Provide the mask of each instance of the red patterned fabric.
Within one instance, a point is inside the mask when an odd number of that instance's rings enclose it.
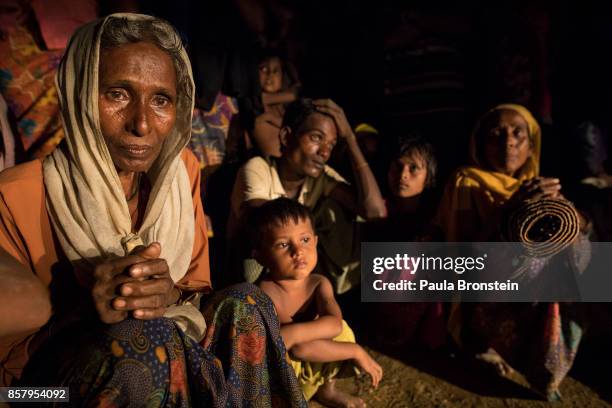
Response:
[[[63,138],[63,130],[59,114],[59,104],[54,83],[56,70],[61,59],[62,51],[44,51],[39,48],[29,31],[19,26],[9,30],[5,30],[0,37],[0,90],[8,105],[10,110],[17,120],[17,130],[27,156],[32,157],[41,157],[51,152]]]

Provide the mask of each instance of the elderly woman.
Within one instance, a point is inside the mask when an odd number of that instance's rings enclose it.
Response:
[[[277,159],[257,157],[251,159],[239,170],[231,197],[231,210],[228,228],[230,244],[236,244],[235,240],[239,235],[240,225],[248,221],[249,209],[259,206],[267,201],[282,197],[294,199],[309,208],[313,213],[320,246],[319,268],[329,275],[337,293],[343,293],[360,282],[358,255],[360,247],[351,219],[357,214],[367,219],[381,218],[386,215],[385,205],[376,181],[342,109],[331,100],[298,99],[287,106],[280,131],[281,157]],[[351,186],[333,169],[326,164],[339,139],[345,141],[355,176],[355,185]],[[245,273],[247,280],[255,280],[261,270],[246,263]]]
[[[520,105],[502,104],[487,112],[475,128],[470,141],[471,165],[457,170],[447,184],[437,216],[437,223],[442,229],[448,241],[502,241],[500,227],[503,223],[503,214],[525,200],[537,200],[547,198],[561,198],[559,179],[539,177],[539,163],[541,143],[540,128],[530,112]],[[572,365],[582,333],[575,306],[561,303],[518,304],[480,303],[455,306],[452,311],[449,326],[455,339],[466,348],[476,353],[480,360],[493,364],[500,374],[507,374],[513,366],[523,372],[534,390],[552,401],[560,397],[558,387]],[[527,259],[526,264],[535,275],[548,268],[557,268],[564,253],[548,259]],[[581,220],[582,233],[569,249],[578,253],[576,269],[583,268],[585,253],[581,249],[587,244],[585,220]]]
[[[66,140],[51,156],[17,166],[0,174],[0,246],[10,259],[49,288],[53,312],[50,320],[41,330],[32,318],[27,331],[2,336],[0,344],[1,384],[69,386],[72,405],[232,406],[255,400],[268,407],[278,400],[295,407],[305,405],[298,385],[284,357],[285,351],[270,301],[252,286],[234,287],[205,308],[206,322],[198,307],[199,296],[210,290],[207,238],[200,194],[199,166],[193,154],[184,149],[189,139],[194,90],[189,61],[177,33],[166,22],[143,15],[113,15],[81,27],[74,35],[59,68],[57,79]],[[19,321],[32,310],[13,310],[13,319]],[[28,294],[45,297],[45,292],[33,286]]]

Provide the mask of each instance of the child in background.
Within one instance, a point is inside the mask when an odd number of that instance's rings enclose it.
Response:
[[[432,197],[432,190],[435,184],[437,165],[432,146],[419,137],[411,137],[400,141],[399,147],[395,152],[387,173],[387,181],[388,193],[385,197],[388,213],[386,233],[385,239],[389,241],[407,241],[424,240],[429,233],[429,224],[435,214],[437,206]]]
[[[441,241],[441,233],[430,224],[437,207],[436,196],[433,192],[437,168],[436,161],[432,146],[419,137],[414,136],[400,140],[398,147],[394,150],[387,174],[387,185],[388,191],[385,196],[388,217],[379,221],[371,222],[367,225],[366,240],[372,241],[389,242]],[[373,304],[369,307],[371,332],[376,333],[376,345],[386,348],[401,347],[416,343],[430,349],[437,349],[445,343],[446,332],[443,305],[439,303],[407,302],[403,303],[387,303]],[[390,282],[405,277],[389,278]]]
[[[273,300],[281,326],[281,333],[306,399],[314,398],[323,405],[337,407],[365,407],[363,400],[336,389],[334,377],[339,373],[342,363],[349,359],[371,376],[373,387],[377,387],[382,377],[382,369],[362,347],[355,343],[354,334],[343,319],[341,311],[334,297],[332,285],[326,277],[311,273],[317,265],[317,237],[314,233],[311,216],[308,209],[294,200],[281,198],[265,203],[253,213],[254,230],[256,246],[252,255],[269,271],[260,280],[259,287]]]
[[[283,60],[278,52],[266,49],[261,55],[256,66],[252,67],[258,71],[254,75],[258,85],[253,89],[257,89],[256,95],[239,98],[240,113],[232,118],[227,143],[227,162],[243,163],[255,155],[281,157],[279,134],[285,109],[285,105],[295,100],[300,86],[296,70],[289,62]]]
[[[259,78],[259,82],[261,89],[261,100],[263,107],[263,113],[256,117],[252,133],[252,140],[263,156],[281,157],[279,134],[285,109],[284,105],[295,100],[297,96],[299,84],[297,81],[291,86],[289,84],[291,75],[289,75],[289,65],[283,62],[277,54],[268,54],[262,58],[258,66]]]

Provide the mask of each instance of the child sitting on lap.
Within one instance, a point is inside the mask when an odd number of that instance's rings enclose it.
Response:
[[[343,361],[350,360],[371,376],[373,387],[377,387],[382,377],[382,369],[355,340],[354,334],[343,319],[341,311],[334,297],[332,285],[326,277],[311,273],[317,265],[317,237],[314,232],[310,213],[308,209],[295,201],[285,198],[280,198],[264,204],[253,213],[255,247],[253,255],[269,271],[260,280],[259,287],[273,300],[281,326],[281,333],[306,399],[314,398],[324,405],[338,407],[360,407],[366,405],[361,399],[349,395],[335,388],[334,378],[340,370]]]

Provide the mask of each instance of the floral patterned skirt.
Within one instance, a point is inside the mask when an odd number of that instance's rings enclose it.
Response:
[[[19,386],[65,386],[70,388],[70,406],[105,407],[142,406],[153,407],[306,407],[299,384],[289,363],[272,303],[255,285],[239,284],[219,293],[206,305],[205,314],[209,327],[205,338],[200,345],[188,337],[169,319],[142,320],[128,319],[114,325],[102,325],[98,323],[82,322],[51,338],[32,358],[26,367]]]

